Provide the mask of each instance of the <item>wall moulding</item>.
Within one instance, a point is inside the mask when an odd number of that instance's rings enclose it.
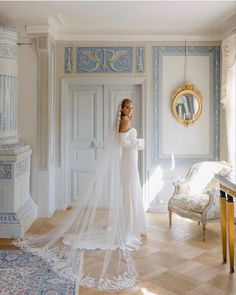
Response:
[[[185,154],[174,153],[176,163],[192,163],[205,160],[219,160],[220,128],[220,46],[196,46],[190,45],[187,54],[189,61],[192,57],[197,67],[198,65],[196,57],[202,58],[201,62],[204,68],[209,73],[209,77],[203,71],[203,77],[198,76],[195,68],[189,69],[189,74],[194,77],[199,82],[191,81],[197,85],[200,83],[204,84],[205,88],[205,98],[203,94],[203,111],[205,111],[205,121],[209,127],[209,133],[206,135],[209,142],[205,150],[210,149],[203,153],[202,151],[194,153],[190,150]],[[168,70],[168,58],[172,63],[178,61],[178,65],[182,65],[181,61],[177,58],[185,56],[186,52],[185,46],[153,46],[153,143],[152,162],[157,164],[164,163],[170,163],[171,155],[166,153],[163,147],[164,139],[166,143],[166,137],[171,136],[171,134],[163,130],[163,123],[164,119],[163,114],[163,105],[165,106],[167,100],[171,101],[171,92],[163,94],[166,87],[170,87],[171,89],[170,83],[172,83],[172,91],[179,84],[178,79],[181,80],[183,70],[178,70],[172,67],[172,71],[177,70],[173,81],[169,80],[164,89],[163,83],[167,80],[165,76]],[[171,108],[169,105],[166,110],[171,121],[172,119]],[[181,136],[187,133],[186,130],[180,131]],[[190,139],[183,136],[182,140],[183,146],[186,139]],[[200,121],[197,121],[193,128],[197,128]],[[204,74],[208,82],[204,81]],[[202,138],[198,138],[198,142],[200,142]],[[178,122],[172,126],[177,126]],[[208,109],[209,107],[209,113],[206,113]],[[206,101],[208,105],[206,109]]]

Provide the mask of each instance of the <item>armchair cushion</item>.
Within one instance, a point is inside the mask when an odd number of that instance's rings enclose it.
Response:
[[[197,195],[189,194],[178,194],[171,197],[171,206],[172,210],[177,211],[177,213],[179,209],[183,209],[189,211],[197,212],[198,213],[202,213],[203,210],[208,203],[209,201],[209,195],[207,194],[201,194]]]

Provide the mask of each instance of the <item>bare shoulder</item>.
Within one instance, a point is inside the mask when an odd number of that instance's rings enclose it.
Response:
[[[126,117],[125,117],[121,119],[119,128],[119,132],[125,132],[129,130],[130,126],[130,120]]]

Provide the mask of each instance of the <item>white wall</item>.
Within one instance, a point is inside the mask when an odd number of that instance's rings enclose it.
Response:
[[[163,157],[170,157],[171,151],[176,156],[191,157],[191,155],[209,155],[209,130],[210,132],[209,119],[210,110],[209,107],[210,92],[209,85],[209,56],[188,56],[187,63],[188,67],[187,80],[193,82],[200,91],[203,97],[203,106],[201,115],[195,124],[187,127],[177,121],[172,113],[171,106],[171,96],[176,89],[183,83],[184,79],[183,75],[184,71],[184,56],[163,56],[163,95],[160,106],[162,115],[161,118],[162,119],[160,131],[160,137],[161,141],[160,152]]]
[[[146,122],[147,140],[146,144],[147,154],[147,171],[149,178],[149,182],[144,184],[149,192],[148,198],[153,210],[161,211],[165,211],[167,202],[173,189],[172,180],[179,176],[184,176],[190,165],[185,165],[177,166],[175,170],[171,170],[171,161],[167,164],[163,165],[153,164],[152,159],[152,141],[153,89],[153,81],[152,46],[166,44],[163,42],[116,42],[116,45],[112,42],[63,42],[61,41],[56,43],[56,89],[54,126],[55,146],[54,143],[55,163],[55,190],[56,204],[57,209],[65,207],[63,202],[62,189],[63,182],[62,175],[60,168],[60,130],[61,108],[60,110],[61,80],[62,77],[100,77],[104,76],[115,77],[135,77],[139,76],[147,78],[146,101]],[[104,74],[100,73],[90,74],[83,73],[77,74],[75,71],[71,74],[64,74],[64,47],[71,46],[75,48],[78,46],[145,46],[145,73],[122,73]],[[37,137],[37,56],[35,48],[29,46],[19,47],[19,81],[18,118],[19,124],[18,130],[24,139],[26,143],[30,144],[33,151],[32,160],[31,194],[36,202],[42,198],[37,192],[42,190],[37,189],[38,154]],[[171,92],[182,82],[183,72],[183,57],[165,58],[164,87],[163,92],[166,97],[166,104],[163,104],[164,119],[162,123],[167,131],[164,137],[163,146],[163,152],[168,155],[172,150],[171,146],[175,148],[177,152],[192,153],[193,144],[187,147],[184,145],[173,146],[172,128],[177,128],[179,133],[183,127],[173,118],[168,101]],[[188,60],[191,66],[188,69],[189,78],[193,79],[205,98],[208,94],[207,81],[203,80],[208,76],[208,60],[204,57],[196,58]],[[207,126],[203,131],[203,136],[207,142],[208,127],[207,115],[208,101],[205,99],[203,113],[199,119],[202,126]],[[225,131],[224,114],[221,117],[221,143],[225,143]],[[221,148],[220,158],[226,160],[226,148],[221,144]],[[206,144],[197,146],[198,151],[203,152],[207,151],[208,146]],[[192,72],[191,67],[198,70]],[[75,49],[74,51],[74,63],[75,61]],[[50,151],[51,155],[54,151]]]
[[[18,47],[18,112],[18,132],[21,136],[23,140],[26,144],[29,144],[32,150],[31,163],[31,172],[30,187],[31,197],[37,202],[38,197],[37,194],[37,182],[38,160],[38,156],[37,127],[37,91],[38,87],[37,82],[37,53],[35,48],[31,46],[27,45]]]

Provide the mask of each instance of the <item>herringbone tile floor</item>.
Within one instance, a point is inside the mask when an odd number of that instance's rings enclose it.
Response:
[[[129,295],[222,295],[236,295],[236,275],[229,272],[229,264],[222,264],[221,242],[220,231],[220,222],[211,223],[207,225],[206,242],[201,241],[201,227],[196,222],[192,222],[174,215],[173,220],[172,228],[169,229],[167,214],[150,213],[146,213],[148,228],[148,237],[144,239],[140,250],[135,252],[136,262],[140,275],[140,288],[136,290],[132,290],[123,292],[114,292],[111,294]],[[39,233],[47,231],[56,224],[62,221],[67,214],[66,211],[58,211],[52,219],[38,219],[32,226],[29,231],[35,233]],[[80,287],[79,295],[94,295],[98,294],[103,295],[112,293],[92,290]],[[9,249],[11,240],[7,239],[0,239],[0,249]]]

